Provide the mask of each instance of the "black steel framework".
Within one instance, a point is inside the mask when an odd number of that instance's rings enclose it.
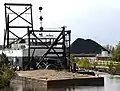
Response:
[[[59,60],[64,68],[69,68],[70,66],[70,46],[71,32],[70,30],[66,30],[65,27],[61,27],[61,30],[41,30],[43,31],[38,30],[34,30],[33,27],[32,10],[32,5],[30,4],[23,4],[9,3],[5,3],[5,14],[6,28],[4,32],[4,49],[12,47],[11,46],[11,45],[20,40],[25,39],[25,36],[27,36],[28,44],[28,63],[23,67],[26,67],[31,68],[32,66],[33,61],[35,61],[35,51],[40,50],[47,50],[41,55],[43,56],[39,56],[37,60],[36,68],[43,67],[41,68],[46,68],[47,65],[49,65],[47,61],[45,60],[54,59]],[[35,34],[41,34],[45,32],[48,33],[59,33],[57,37],[56,38],[46,37],[44,38],[40,37],[37,35]],[[17,29],[26,29],[27,33],[20,37],[12,31],[10,30],[14,28]],[[22,19],[24,21],[28,23],[28,25],[20,26],[16,25],[14,22],[18,17]],[[17,8],[17,6],[25,7],[25,10],[19,14],[13,10],[12,9],[13,6]],[[30,10],[30,12],[29,14],[31,18],[30,21],[21,16],[29,10]],[[10,14],[8,12],[9,9],[13,14],[18,15],[12,19],[10,19]],[[10,34],[14,35],[16,37],[15,39],[10,37]],[[13,25],[9,25],[12,23],[13,23]],[[12,40],[12,42],[9,41]]]
[[[32,11],[32,5],[30,4],[22,4],[10,3],[6,3],[4,4],[5,8],[5,16],[6,28],[4,32],[4,48],[10,48],[11,45],[17,41],[22,39],[28,34],[26,34],[21,37],[20,37],[12,31],[10,30],[13,28],[17,29],[20,28],[25,28],[27,30],[28,27],[32,29],[33,31],[33,26]],[[14,21],[19,18],[20,18],[24,21],[28,23],[28,25],[20,26],[15,24]],[[12,9],[12,7],[14,7],[17,6],[23,7],[26,9],[24,11],[19,14]],[[29,9],[31,11],[29,15],[31,18],[31,20],[29,21],[21,16],[26,13]],[[16,41],[14,41],[10,43],[9,39],[10,41],[10,34],[14,35],[16,37]],[[13,12],[12,13],[12,14],[17,15],[17,16],[10,20],[9,16],[10,17],[9,11]],[[10,25],[12,23],[15,25]]]

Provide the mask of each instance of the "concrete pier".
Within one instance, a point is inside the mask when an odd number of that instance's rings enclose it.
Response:
[[[11,81],[12,83],[27,84],[29,86],[46,87],[44,88],[51,87],[57,87],[72,86],[104,86],[104,77],[97,76],[93,76],[85,74],[72,73],[70,72],[63,71],[47,70],[35,70],[31,71],[19,71],[15,72],[19,75],[17,76]]]

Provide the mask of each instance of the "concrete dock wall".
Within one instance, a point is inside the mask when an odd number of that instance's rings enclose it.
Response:
[[[47,87],[54,87],[67,86],[104,86],[104,78],[102,77],[99,77],[95,78],[78,78],[72,79],[58,80],[52,80],[47,82]]]
[[[18,76],[14,78],[11,80],[12,85],[13,84],[18,84],[27,85],[29,87],[38,87],[36,88],[41,87],[45,87],[46,89],[47,85],[47,81],[40,79],[42,80],[28,78],[26,77],[22,77]]]
[[[85,78],[81,78],[67,79],[53,80],[42,79],[42,77],[40,80],[36,79],[26,78],[28,77],[23,77],[17,76],[19,77],[15,77],[11,82],[12,83],[21,84],[26,86],[29,87],[40,88],[38,87],[42,88],[41,87],[45,88],[52,87],[58,87],[73,86],[104,86],[104,77],[89,77],[91,78],[87,77]]]

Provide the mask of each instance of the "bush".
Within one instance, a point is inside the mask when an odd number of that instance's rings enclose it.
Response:
[[[14,71],[10,70],[8,66],[8,59],[5,54],[2,53],[0,56],[0,88],[5,86],[9,85],[11,78],[13,77]]]
[[[96,69],[96,66],[98,66],[98,62],[93,62],[93,64],[92,64],[94,69]]]
[[[4,53],[3,53],[1,54],[0,55],[0,68],[7,67],[8,67],[8,59]]]
[[[79,67],[85,68],[89,68],[90,67],[90,63],[88,59],[87,58],[84,58],[80,59],[77,63]]]
[[[120,61],[120,40],[118,44],[117,44],[113,54],[112,60],[116,61]]]

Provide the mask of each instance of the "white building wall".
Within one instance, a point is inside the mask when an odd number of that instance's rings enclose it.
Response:
[[[9,50],[3,50],[5,51],[0,50],[0,53],[1,55],[3,51],[4,55],[5,53],[6,55],[8,58],[8,59],[12,65],[12,66],[19,65],[21,68],[23,65],[23,57],[22,59],[23,55],[23,50],[11,50],[7,49]]]
[[[35,56],[42,56],[46,53],[48,49],[36,49],[34,55]],[[26,57],[28,56],[28,49],[24,49],[23,52],[23,56]],[[60,49],[54,49],[58,52],[62,52],[64,50]],[[30,56],[32,56],[32,54],[34,50],[35,49],[31,49],[30,52]],[[48,56],[52,56],[57,54],[48,54]],[[50,51],[53,52],[53,50]]]
[[[0,50],[0,54],[2,54],[3,51],[4,55],[5,53],[7,57],[22,57],[23,55],[23,50],[3,50],[5,51]]]

